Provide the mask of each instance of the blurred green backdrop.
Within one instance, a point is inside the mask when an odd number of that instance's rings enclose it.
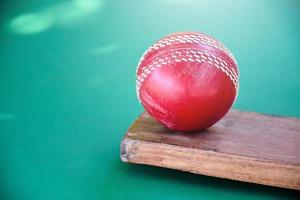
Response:
[[[135,68],[140,57],[148,46],[166,34],[179,31],[200,31],[212,35],[224,43],[234,54],[238,60],[240,72],[240,93],[234,107],[241,109],[272,114],[300,117],[300,1],[274,1],[270,0],[236,1],[157,0],[150,1],[82,0],[46,0],[42,1],[34,0],[19,1],[15,0],[2,0],[0,4],[1,8],[0,17],[1,26],[0,47],[1,62],[0,67],[0,199],[44,200],[49,199],[173,199],[296,199],[297,191],[268,187],[190,174],[172,170],[125,164],[119,160],[119,144],[128,127],[143,109],[136,99],[135,90]]]

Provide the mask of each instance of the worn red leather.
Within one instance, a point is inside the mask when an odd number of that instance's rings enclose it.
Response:
[[[220,42],[205,34],[194,32],[187,32],[183,33],[176,33],[165,37],[153,44],[145,53],[141,59],[137,69],[137,83],[136,88],[138,97],[147,112],[158,121],[170,129],[181,131],[196,131],[210,127],[224,116],[229,110],[236,98],[239,86],[238,79],[238,68],[234,57]]]

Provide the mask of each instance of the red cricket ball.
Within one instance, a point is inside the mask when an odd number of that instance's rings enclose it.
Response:
[[[197,32],[185,32],[172,34],[161,39],[151,46],[142,57],[138,65],[136,74],[137,78],[136,88],[138,97],[147,112],[158,121],[170,129],[181,131],[196,131],[210,127],[224,116],[228,111],[234,102],[238,92],[238,71],[237,64],[233,55],[220,42],[208,35]]]

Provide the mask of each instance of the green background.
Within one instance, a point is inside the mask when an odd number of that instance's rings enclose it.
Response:
[[[51,199],[170,199],[293,199],[300,194],[295,191],[232,181],[147,166],[141,166],[122,163],[119,158],[119,144],[128,127],[143,109],[136,99],[135,88],[135,68],[140,57],[148,46],[166,34],[181,31],[201,31],[211,35],[223,42],[235,55],[239,64],[240,74],[240,93],[234,107],[245,110],[281,115],[300,117],[300,3],[296,1],[197,1],[187,0],[133,1],[91,0],[61,1],[39,0],[13,1],[5,0],[1,2],[0,22],[1,27],[0,52],[0,199],[44,200]]]

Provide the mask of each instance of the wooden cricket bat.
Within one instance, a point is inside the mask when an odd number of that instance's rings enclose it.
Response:
[[[198,174],[267,185],[300,190],[300,119],[286,117],[272,116],[250,112],[246,112],[235,110],[231,110],[224,118],[210,128],[200,132],[192,133],[174,132],[164,127],[152,118],[146,113],[142,113],[129,129],[121,144],[121,159],[125,162],[150,165],[186,171]]]

